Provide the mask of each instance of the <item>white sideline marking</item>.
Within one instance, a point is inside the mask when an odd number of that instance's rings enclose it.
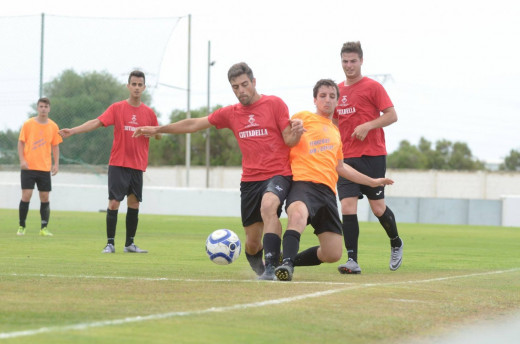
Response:
[[[0,333],[0,339],[4,339],[25,336],[30,336],[38,334],[54,332],[61,332],[71,330],[82,330],[90,328],[125,324],[130,323],[169,318],[220,312],[242,309],[262,307],[270,305],[276,305],[284,303],[322,296],[340,292],[349,289],[354,289],[358,287],[352,287],[325,291],[291,297],[245,304],[240,304],[223,307],[214,307],[202,310],[194,311],[174,312],[146,315],[148,316],[138,316],[119,319],[78,324],[65,326],[45,327],[33,330],[19,331],[14,332]]]
[[[277,281],[267,281],[252,279],[254,280],[244,280],[222,279],[191,279],[173,278],[151,277],[139,277],[117,276],[104,276],[82,275],[73,276],[69,275],[49,274],[17,274],[19,273],[4,274],[0,273],[0,276],[9,276],[32,277],[62,278],[72,278],[95,279],[105,279],[126,280],[130,280],[134,281],[138,280],[147,281],[169,281],[192,282],[200,282],[204,283],[211,282],[221,282],[244,283],[277,283]],[[339,282],[317,281],[294,281],[290,284],[308,284],[331,285],[355,285],[355,283],[349,282]]]
[[[4,339],[35,335],[40,334],[73,330],[83,330],[91,328],[117,325],[176,317],[180,317],[244,309],[261,307],[286,303],[338,293],[348,290],[357,289],[365,287],[376,287],[409,284],[426,283],[479,276],[498,274],[520,271],[519,267],[514,269],[494,271],[462,275],[434,278],[422,280],[380,283],[367,283],[352,285],[349,287],[318,292],[291,297],[244,304],[239,304],[223,307],[213,307],[202,310],[178,312],[171,312],[124,318],[120,319],[74,324],[74,325],[46,327],[30,330],[0,333],[0,339]],[[137,278],[141,280],[157,280],[190,281],[203,282],[203,280],[192,280],[153,278]],[[109,277],[79,276],[85,278],[100,278],[131,279],[127,277]],[[63,275],[43,275],[35,274],[28,276],[57,277],[71,277]],[[7,274],[13,276],[27,276],[29,275],[11,274]],[[234,280],[221,280],[228,282]]]

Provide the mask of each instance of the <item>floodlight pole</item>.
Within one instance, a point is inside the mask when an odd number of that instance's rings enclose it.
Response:
[[[207,112],[208,116],[211,112],[210,107],[210,72],[211,66],[215,65],[215,61],[211,61],[211,41],[208,41],[208,55],[207,88]],[[206,128],[206,144],[205,148],[206,160],[206,188],[209,188],[210,163],[210,128]]]
[[[43,71],[44,51],[44,39],[45,15],[43,12],[41,15],[41,41],[40,62],[40,70],[39,91],[39,98],[42,98],[43,94]]]
[[[188,71],[187,84],[187,112],[186,117],[187,119],[191,118],[190,106],[191,84],[191,13],[188,16],[188,56],[187,67]],[[191,134],[187,132],[186,137],[186,153],[185,157],[186,161],[186,187],[189,187],[190,181],[190,174],[191,152]]]

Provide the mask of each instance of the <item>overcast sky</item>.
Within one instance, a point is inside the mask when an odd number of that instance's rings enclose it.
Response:
[[[2,9],[0,20],[0,44],[4,45],[0,59],[12,57],[2,62],[0,74],[0,129],[19,129],[38,96],[39,69],[39,15],[45,12],[49,25],[46,34],[56,31],[73,34],[76,22],[79,27],[83,19],[64,18],[70,22],[66,28],[51,25],[53,16],[121,18],[113,21],[100,21],[89,30],[98,42],[96,67],[115,73],[122,81],[131,68],[138,67],[146,71],[150,78],[148,85],[153,97],[152,105],[161,113],[161,123],[166,123],[172,109],[187,109],[187,63],[187,15],[191,13],[191,109],[207,105],[208,41],[211,41],[211,58],[216,63],[211,69],[211,106],[237,103],[227,80],[227,70],[234,63],[244,61],[251,66],[257,79],[257,88],[260,93],[280,96],[288,104],[291,114],[305,109],[313,110],[312,87],[319,78],[331,78],[339,82],[344,79],[339,54],[341,46],[345,41],[360,40],[364,51],[363,75],[385,74],[391,76],[383,83],[395,105],[399,121],[386,129],[387,145],[391,153],[403,139],[416,145],[422,136],[432,142],[442,139],[465,142],[479,160],[496,161],[508,155],[511,149],[520,150],[520,70],[518,66],[520,27],[520,11],[513,1],[497,0],[492,2],[477,0],[423,2],[419,1],[281,1],[175,1],[93,0],[82,2],[51,0],[39,1],[19,0]],[[74,39],[63,47],[46,40],[44,81],[50,81],[69,65],[58,59],[66,50],[76,52],[76,56],[67,59],[77,72],[83,72],[81,58],[84,54],[80,41]],[[120,71],[110,60],[110,46],[101,39],[109,24],[124,29],[121,38],[130,39],[127,46],[132,46],[132,38],[141,35],[148,37],[151,45],[141,44],[119,62]],[[6,17],[16,16],[31,23],[13,31],[5,29]],[[141,22],[127,18],[169,18]],[[5,49],[4,41],[18,44],[16,49]],[[19,53],[20,47],[31,47],[31,53]],[[143,53],[154,62],[140,62]],[[33,38],[24,36],[30,32]]]

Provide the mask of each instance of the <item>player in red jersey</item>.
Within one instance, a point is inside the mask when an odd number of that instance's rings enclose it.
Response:
[[[282,229],[279,219],[281,208],[290,188],[292,176],[289,160],[290,147],[297,144],[303,131],[301,121],[290,121],[287,105],[278,97],[258,94],[256,88],[256,80],[251,69],[244,62],[233,65],[228,72],[228,79],[239,103],[222,108],[205,117],[188,119],[158,127],[139,127],[134,134],[135,138],[143,135],[148,136],[160,133],[178,134],[195,132],[214,126],[218,129],[227,128],[233,131],[242,153],[241,204],[241,217],[246,236],[245,252],[252,269],[259,275],[259,279],[271,280],[275,279],[274,270],[279,262]],[[265,267],[262,259],[265,255]]]
[[[149,137],[142,137],[136,140],[132,136],[136,128],[143,125],[158,125],[157,117],[153,110],[141,102],[141,96],[146,88],[144,72],[134,71],[129,74],[127,87],[130,94],[128,99],[113,104],[100,116],[71,129],[60,129],[60,135],[64,138],[81,133],[89,132],[101,127],[114,126],[114,138],[109,163],[108,177],[109,201],[106,218],[107,245],[101,253],[115,253],[114,241],[116,230],[118,210],[121,202],[126,195],[128,208],[126,216],[126,239],[124,252],[135,253],[145,253],[149,251],[141,249],[134,244],[134,238],[137,230],[139,205],[142,200],[143,175],[148,163]]]
[[[385,176],[386,170],[386,157],[387,153],[383,128],[397,121],[397,115],[394,107],[387,93],[381,84],[361,74],[361,67],[363,63],[363,53],[360,42],[347,42],[342,46],[341,53],[342,66],[347,79],[338,85],[340,92],[339,101],[334,114],[333,120],[339,128],[343,145],[344,162],[361,172],[373,178],[380,178]],[[359,225],[357,215],[357,204],[359,199],[366,195],[373,213],[379,220],[390,239],[391,253],[389,266],[391,270],[397,270],[402,263],[403,243],[399,237],[394,214],[385,203],[383,186],[373,188],[357,184],[340,177],[337,185],[343,216],[343,230],[345,245],[349,258],[347,262],[338,267],[339,273],[361,273],[361,269],[358,264],[358,249]]]

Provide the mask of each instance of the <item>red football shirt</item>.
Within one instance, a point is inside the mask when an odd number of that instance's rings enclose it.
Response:
[[[251,105],[245,106],[239,103],[219,109],[209,115],[208,121],[218,129],[227,128],[232,130],[238,142],[242,155],[242,181],[261,181],[266,180],[276,175],[291,176],[289,157],[290,149],[283,140],[282,131],[290,125],[288,107],[279,97],[262,95],[260,99]]]
[[[109,163],[108,165],[125,167],[145,171],[148,163],[148,158],[149,138],[142,136],[133,139],[132,135],[138,126],[158,126],[157,117],[153,110],[147,106],[143,104],[137,107],[132,106],[125,100],[113,104],[101,115],[98,118],[105,127],[112,125],[114,126],[114,138]]]
[[[370,130],[366,138],[362,141],[351,136],[355,128],[359,125],[373,120],[378,118],[383,110],[393,106],[393,105],[384,87],[378,82],[367,77],[363,77],[360,81],[347,87],[344,82],[339,83],[340,97],[334,114],[334,118],[338,119],[338,125],[342,138],[344,158],[367,156],[378,156],[387,154],[385,142],[385,136],[382,128]]]

